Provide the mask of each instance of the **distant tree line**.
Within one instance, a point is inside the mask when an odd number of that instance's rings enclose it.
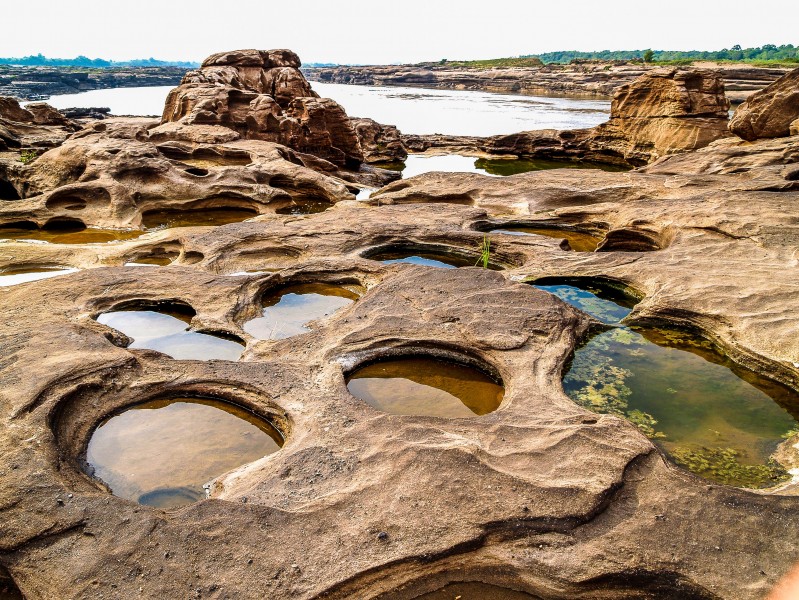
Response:
[[[620,60],[643,60],[645,53],[651,52],[651,61],[659,62],[701,60],[718,61],[740,61],[745,62],[768,61],[799,62],[799,47],[790,44],[777,46],[768,43],[760,47],[750,48],[742,48],[738,45],[716,51],[621,50],[617,51],[606,50],[595,52],[565,51],[552,52],[527,56],[540,58],[544,63],[568,63],[575,59]]]
[[[193,62],[169,61],[163,61],[152,58],[117,62],[98,58],[92,59],[82,55],[71,59],[45,57],[41,54],[17,58],[0,58],[0,64],[12,65],[29,66],[74,67],[99,68],[120,67],[172,67],[195,68],[199,67],[199,63]]]

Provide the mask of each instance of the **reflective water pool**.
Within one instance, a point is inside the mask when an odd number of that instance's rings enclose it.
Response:
[[[280,289],[276,293],[265,297],[262,316],[251,320],[243,325],[243,329],[255,338],[266,340],[282,339],[311,331],[307,324],[313,321],[330,315],[358,299],[359,295],[356,288],[317,283],[315,284],[303,284]]]
[[[103,313],[96,318],[98,322],[113,328],[134,339],[129,347],[157,350],[175,359],[184,360],[224,360],[237,361],[244,350],[244,345],[233,340],[204,333],[189,331],[189,324],[192,317],[182,312],[167,313],[153,310],[122,310]]]
[[[413,357],[380,361],[358,369],[348,377],[347,387],[352,395],[363,400],[380,411],[403,415],[421,415],[454,418],[461,418],[487,414],[498,408],[504,395],[504,387],[484,373],[474,368],[451,362],[422,357]]]
[[[563,379],[564,391],[578,404],[594,411],[624,416],[668,453],[677,463],[698,474],[721,483],[747,487],[766,487],[788,479],[788,472],[770,457],[788,434],[798,426],[799,398],[794,391],[740,367],[723,355],[704,338],[692,332],[675,329],[617,325],[609,330],[595,333],[577,349]],[[607,298],[599,298],[588,290],[566,285],[549,285],[542,288],[611,325],[628,314],[630,309]]]
[[[270,423],[241,408],[214,399],[172,398],[137,405],[105,420],[94,432],[89,443],[86,457],[95,477],[104,482],[115,495],[159,508],[170,508],[192,503],[205,497],[203,485],[212,479],[240,466],[276,452],[283,444],[282,436]]]

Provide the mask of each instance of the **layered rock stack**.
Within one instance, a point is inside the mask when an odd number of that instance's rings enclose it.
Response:
[[[753,141],[758,139],[784,137],[799,134],[799,69],[795,69],[770,85],[754,94],[736,110],[730,123],[729,128],[731,132],[747,141]]]
[[[228,141],[237,137],[275,142],[328,161],[339,167],[357,168],[371,152],[369,141],[364,141],[365,153],[354,126],[344,109],[333,100],[319,97],[299,70],[300,58],[290,50],[239,50],[215,54],[207,58],[200,69],[187,73],[179,86],[170,92],[165,105],[161,127],[153,134],[173,136],[181,132],[190,139],[202,135],[204,140],[215,135],[207,126],[222,128],[216,135]],[[203,129],[181,129],[187,125],[203,125]]]
[[[719,73],[709,70],[659,69],[641,76],[633,82],[618,89],[612,101],[610,120],[592,129],[591,146],[600,146],[606,151],[617,152],[632,164],[643,164],[665,155],[702,148],[714,141],[728,135],[728,114],[730,103],[725,94],[724,82]]]
[[[33,149],[40,150],[54,147],[60,145],[70,134],[79,129],[78,125],[49,105],[44,103],[29,104],[26,108],[21,107],[15,98],[0,96],[0,151],[11,149]]]

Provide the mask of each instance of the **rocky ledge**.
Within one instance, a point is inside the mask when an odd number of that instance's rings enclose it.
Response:
[[[453,67],[445,65],[401,65],[320,67],[304,69],[306,76],[313,81],[344,84],[417,87],[438,89],[477,90],[500,93],[532,95],[561,95],[595,97],[611,97],[618,88],[659,67],[639,64],[597,63],[581,63],[567,65],[549,64],[538,67],[484,68]],[[759,68],[746,65],[715,65],[710,68],[724,80],[729,100],[739,102],[785,74],[788,69],[772,68]]]
[[[500,178],[460,173],[431,173],[388,184],[367,200],[355,201],[349,179],[363,177],[363,142],[375,129],[349,119],[337,104],[310,95],[292,52],[249,50],[213,55],[170,94],[162,121],[117,118],[87,125],[28,164],[3,157],[0,235],[16,228],[57,233],[66,226],[126,227],[129,237],[110,243],[33,243],[11,238],[0,243],[0,272],[58,264],[80,272],[0,290],[0,588],[18,588],[27,599],[166,597],[226,598],[433,599],[460,583],[515,599],[619,599],[760,600],[799,556],[799,501],[795,482],[762,491],[717,484],[682,470],[626,418],[586,410],[566,396],[560,382],[566,365],[585,334],[607,326],[529,283],[548,276],[600,279],[634,292],[640,301],[625,322],[688,328],[727,356],[741,373],[756,373],[795,392],[799,387],[799,294],[795,275],[799,237],[799,136],[745,140],[727,134],[697,150],[674,152],[630,173],[559,169]],[[117,497],[85,468],[88,438],[110,416],[141,403],[178,397],[215,398],[271,421],[285,440],[281,450],[216,477],[208,486],[208,499],[165,510]],[[479,367],[504,386],[504,398],[496,411],[463,419],[388,414],[351,395],[345,383],[353,370],[386,357],[442,358]],[[167,303],[192,308],[191,327],[242,342],[241,360],[176,360],[161,352],[131,347],[131,339],[96,320],[106,311]],[[648,74],[618,97],[618,119],[713,120],[715,132],[726,102],[713,75]],[[311,323],[306,334],[259,341],[243,325],[261,312],[264,297],[289,285],[315,282],[359,286],[358,302]],[[488,238],[493,268],[444,269],[373,261],[376,251],[399,247],[437,250],[476,264]],[[186,217],[201,209],[228,207],[250,211],[243,223],[147,228],[147,213],[170,210]],[[574,252],[561,237],[505,235],[488,231],[515,225],[584,232],[601,240],[597,252]],[[310,200],[328,204],[324,212],[297,214],[280,210]],[[168,267],[126,266],[165,257]],[[661,131],[647,125],[633,130],[656,140]],[[795,435],[782,449],[792,455]]]
[[[94,69],[90,70],[68,67],[31,67],[0,65],[0,96],[9,96],[21,100],[41,100],[53,95],[70,94],[99,89],[130,87],[159,86],[176,85],[187,71],[179,67],[135,67]]]

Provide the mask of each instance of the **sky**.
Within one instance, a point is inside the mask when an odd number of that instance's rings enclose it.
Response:
[[[385,64],[446,59],[452,60],[504,57],[561,50],[645,49],[672,50],[716,50],[733,46],[759,46],[766,43],[799,45],[799,0],[727,0],[721,3],[698,0],[639,1],[595,0],[492,0],[404,0],[400,2],[369,1],[257,0],[171,2],[167,0],[38,0],[34,2],[5,2],[0,9],[0,56],[21,56],[41,53],[48,57],[69,58],[79,55],[116,60],[154,57],[163,60],[200,61],[213,52],[244,48],[291,48],[306,62],[327,62],[343,64]]]

